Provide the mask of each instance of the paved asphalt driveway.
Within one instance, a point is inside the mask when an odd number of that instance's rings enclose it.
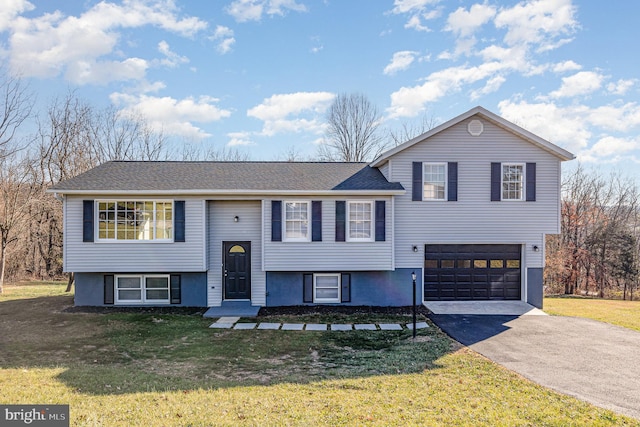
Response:
[[[443,315],[430,315],[431,319],[443,330],[456,340],[497,363],[539,384],[614,411],[640,419],[640,333],[619,327],[587,319],[556,316]]]

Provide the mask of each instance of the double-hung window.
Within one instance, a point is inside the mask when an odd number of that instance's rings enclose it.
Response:
[[[169,288],[169,275],[123,275],[115,277],[115,304],[168,304],[170,295]]]
[[[349,241],[373,241],[373,223],[372,219],[373,211],[373,202],[369,201],[349,201],[347,205],[348,228],[347,239]]]
[[[447,163],[423,163],[423,200],[431,200],[442,201],[446,200],[447,190]]]
[[[310,229],[309,225],[310,213],[310,203],[306,201],[286,201],[284,212],[285,232],[284,241],[310,241]]]
[[[340,274],[323,273],[321,274],[314,274],[313,278],[314,280],[314,302],[319,303],[337,303],[341,302],[340,293],[341,284],[340,286]]]
[[[99,200],[97,204],[98,241],[169,241],[173,239],[173,202],[165,200],[160,201],[148,200]]]
[[[513,200],[515,201],[524,200],[524,183],[525,165],[518,163],[502,163],[501,194],[502,200]]]

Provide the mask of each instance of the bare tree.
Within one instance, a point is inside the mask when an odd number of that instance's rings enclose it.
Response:
[[[16,133],[25,120],[27,120],[31,115],[33,103],[33,99],[26,86],[20,78],[11,76],[0,67],[0,95],[1,99],[0,110],[0,159],[9,156],[20,149],[15,143],[15,139]]]
[[[399,130],[390,131],[389,136],[394,146],[397,146],[401,144],[427,132],[436,126],[436,118],[432,115],[428,115],[425,112],[418,123],[411,123],[403,122]]]
[[[376,106],[371,103],[365,95],[356,93],[354,94],[341,94],[336,97],[328,111],[326,119],[327,123],[326,138],[324,143],[320,146],[318,154],[321,160],[330,161],[359,162],[372,160],[381,154],[387,145],[379,130],[382,118],[380,113]]]
[[[31,205],[38,202],[36,196],[41,188],[32,179],[32,169],[29,159],[22,159],[18,157],[19,152],[15,152],[5,157],[0,164],[0,292],[2,294],[9,248],[21,238],[23,230],[29,226],[33,212]]]

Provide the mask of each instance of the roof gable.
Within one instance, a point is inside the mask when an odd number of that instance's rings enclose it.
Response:
[[[384,164],[389,158],[406,149],[462,122],[475,115],[482,117],[495,125],[512,133],[543,150],[548,152],[554,155],[563,161],[571,160],[575,158],[573,154],[538,136],[479,106],[478,106],[412,139],[389,150],[373,161],[370,166],[378,167]]]

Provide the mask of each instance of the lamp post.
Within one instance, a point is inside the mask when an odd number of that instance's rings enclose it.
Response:
[[[417,338],[416,337],[416,275],[415,271],[411,274],[413,286],[413,339]]]

